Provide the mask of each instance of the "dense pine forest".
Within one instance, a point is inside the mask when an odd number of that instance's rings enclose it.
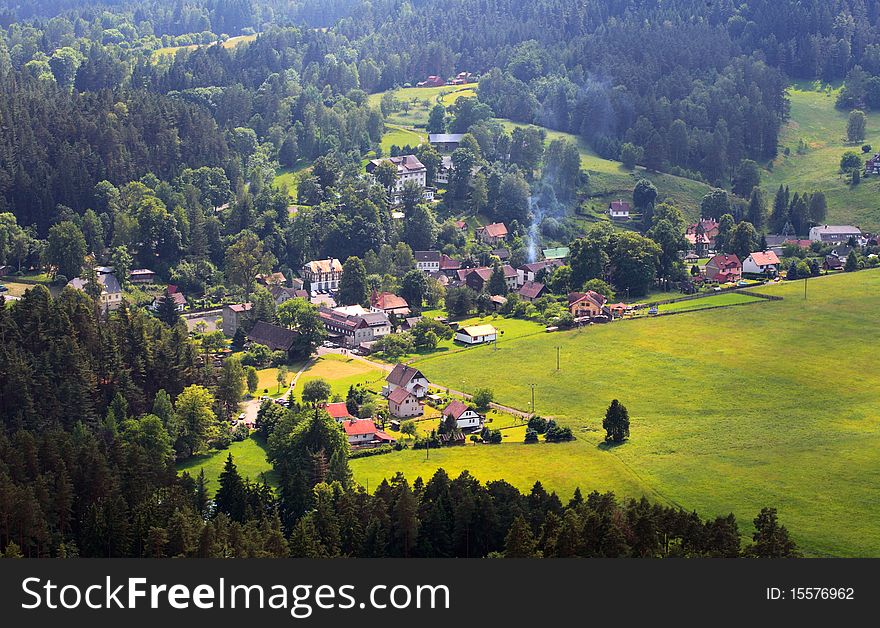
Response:
[[[10,556],[458,556],[568,557],[789,556],[798,552],[769,507],[756,517],[753,543],[744,546],[733,515],[709,519],[671,507],[595,493],[564,502],[538,484],[526,495],[504,480],[482,484],[471,476],[393,479],[368,492],[350,478],[347,442],[326,413],[309,403],[286,409],[264,404],[258,426],[280,479],[278,491],[240,476],[231,458],[212,500],[204,477],[176,476],[173,463],[217,442],[242,396],[242,365],[215,368],[175,312],[155,316],[132,302],[108,317],[97,310],[94,292],[59,288],[95,263],[111,264],[120,272],[141,266],[203,299],[253,301],[253,319],[289,324],[304,335],[303,355],[320,343],[314,307],[280,313],[253,277],[264,272],[298,270],[308,260],[338,257],[365,278],[357,302],[370,290],[403,290],[431,306],[487,311],[490,299],[412,279],[413,251],[435,249],[457,254],[470,266],[490,264],[492,247],[466,244],[455,220],[462,213],[509,224],[511,265],[534,261],[535,230],[554,244],[571,244],[573,264],[546,281],[558,297],[584,288],[644,295],[657,281],[683,281],[688,271],[677,258],[687,225],[680,209],[657,201],[657,188],[641,180],[632,194],[643,234],[582,225],[566,217],[540,222],[534,205],[576,207],[591,185],[572,140],[549,141],[535,128],[508,130],[497,118],[570,133],[601,156],[712,185],[700,209],[720,222],[728,252],[755,251],[767,217],[756,165],[774,158],[788,110],[786,89],[792,79],[847,81],[840,106],[880,107],[880,0],[646,1],[470,0],[286,1],[278,0],[51,0],[35,3],[0,0],[0,267],[49,275],[59,287],[56,298],[40,285],[9,306],[0,298],[0,552]],[[442,130],[465,133],[446,196],[435,209],[405,193],[399,221],[383,188],[361,176],[364,158],[381,156],[388,110],[370,105],[369,95],[462,71],[480,75],[476,95],[441,110]],[[800,233],[825,217],[825,195],[780,189],[769,226],[780,232],[790,223]],[[306,168],[293,195],[275,184],[277,173]],[[442,161],[434,148],[413,149],[434,177]],[[542,303],[536,319],[547,323],[558,304]]]

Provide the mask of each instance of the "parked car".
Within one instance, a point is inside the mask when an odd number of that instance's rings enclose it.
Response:
[[[7,292],[9,288],[4,285],[0,284],[0,293]]]

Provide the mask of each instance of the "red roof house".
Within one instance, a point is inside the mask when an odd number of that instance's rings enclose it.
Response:
[[[739,259],[735,254],[717,254],[709,260],[705,268],[705,272],[707,279],[721,283],[739,281],[742,277],[742,264]]]

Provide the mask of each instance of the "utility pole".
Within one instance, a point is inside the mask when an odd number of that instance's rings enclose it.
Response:
[[[560,354],[561,346],[556,346],[557,351],[556,370],[559,371],[560,369]]]
[[[531,404],[532,414],[535,414],[535,390],[536,384],[534,383],[530,383],[529,385],[531,389]]]

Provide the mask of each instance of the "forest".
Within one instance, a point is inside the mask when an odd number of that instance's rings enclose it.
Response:
[[[309,260],[336,256],[363,278],[346,305],[365,302],[369,290],[405,291],[415,302],[464,314],[491,308],[489,297],[412,278],[413,251],[437,248],[471,266],[493,264],[493,248],[466,241],[455,219],[480,217],[509,224],[511,265],[533,261],[540,242],[571,245],[571,262],[545,278],[551,296],[535,305],[510,301],[504,314],[522,310],[545,323],[573,289],[645,295],[657,282],[684,281],[688,272],[678,259],[687,222],[646,177],[633,180],[634,229],[618,233],[607,224],[589,225],[571,216],[592,193],[577,141],[603,157],[711,184],[699,211],[720,221],[721,249],[734,254],[756,250],[766,225],[778,232],[790,224],[800,233],[826,217],[822,192],[780,189],[768,214],[758,167],[775,157],[791,79],[847,81],[840,106],[880,107],[880,0],[784,1],[609,0],[569,3],[550,0],[333,1],[231,0],[51,0],[35,3],[0,0],[0,264],[19,274],[46,272],[57,286],[85,275],[90,293],[35,287],[14,304],[0,303],[0,552],[28,556],[784,556],[798,553],[771,508],[757,515],[753,543],[743,547],[735,519],[708,519],[674,508],[593,493],[565,503],[538,485],[526,496],[505,481],[482,484],[471,477],[395,478],[369,493],[352,482],[343,438],[323,410],[299,405],[275,417],[264,407],[260,428],[281,481],[278,492],[240,476],[230,458],[215,500],[210,500],[203,477],[176,476],[173,463],[215,442],[241,397],[241,364],[215,369],[174,311],[151,315],[134,302],[105,319],[95,305],[93,264],[113,264],[127,290],[126,271],[142,266],[199,298],[255,303],[252,320],[290,322],[305,334],[317,309],[280,312],[254,276],[280,269],[290,276]],[[466,134],[450,158],[455,169],[441,202],[429,207],[416,189],[404,189],[400,220],[382,187],[361,174],[365,158],[380,157],[390,109],[370,105],[370,94],[468,71],[480,77],[475,97],[462,98],[433,115],[434,130]],[[424,144],[413,149],[434,180],[443,159]],[[295,191],[275,184],[281,171],[297,171]],[[318,332],[302,342],[306,354],[322,339]],[[547,129],[572,135],[547,142]]]

